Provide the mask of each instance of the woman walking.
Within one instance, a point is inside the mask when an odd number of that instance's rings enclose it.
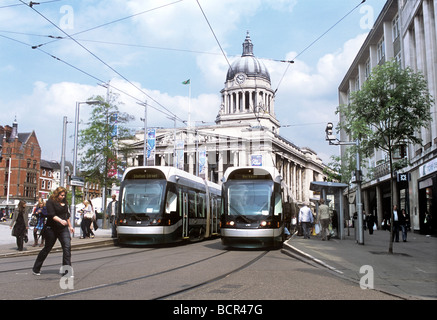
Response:
[[[83,200],[84,208],[79,211],[83,214],[83,216],[81,226],[82,231],[84,236],[80,238],[88,238],[92,236],[94,239],[94,235],[91,230],[91,225],[94,215],[93,209],[89,201],[87,200]]]
[[[37,222],[37,223],[34,228],[33,232],[34,238],[34,242],[33,247],[37,247],[39,238],[41,238],[41,242],[40,247],[44,247],[44,237],[43,230],[45,222],[45,219],[47,215],[47,212],[44,200],[41,199],[40,198],[33,214],[36,216]]]
[[[45,245],[38,255],[32,270],[34,275],[40,275],[40,270],[47,256],[50,252],[56,241],[59,240],[61,244],[63,252],[62,265],[65,266],[71,266],[71,241],[70,232],[73,234],[74,230],[70,222],[70,216],[69,207],[66,198],[67,190],[63,187],[58,187],[50,197],[46,204],[47,214],[47,220],[44,234],[45,238]]]
[[[26,206],[26,202],[24,200],[20,200],[17,209],[14,210],[12,219],[10,227],[12,230],[12,236],[15,236],[18,249],[18,251],[23,251],[23,246],[24,246],[23,242],[27,242],[28,219],[28,216],[25,211]]]

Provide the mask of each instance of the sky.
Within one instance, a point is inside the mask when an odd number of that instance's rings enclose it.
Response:
[[[106,96],[106,88],[101,85],[109,81],[112,92],[119,95],[120,111],[127,112],[136,118],[128,126],[134,130],[141,130],[143,126],[144,108],[139,102],[146,102],[153,107],[148,109],[148,127],[173,127],[174,123],[161,111],[163,107],[181,119],[186,119],[191,105],[191,120],[213,124],[220,108],[221,96],[229,64],[242,54],[242,44],[248,31],[254,46],[254,55],[266,65],[270,72],[272,89],[276,90],[275,111],[281,126],[279,134],[299,147],[308,147],[315,151],[325,164],[329,163],[331,155],[339,155],[339,149],[325,142],[325,127],[328,122],[337,123],[338,87],[384,5],[386,0],[316,0],[42,0],[30,7],[29,1],[11,0],[0,0],[0,126],[11,125],[17,119],[19,132],[35,132],[42,150],[42,159],[61,161],[63,118],[67,117],[66,159],[72,161],[75,112],[76,104],[97,95]],[[84,126],[92,106],[80,104],[80,125]],[[187,79],[191,79],[191,100],[188,87],[182,84]],[[294,65],[279,60],[294,60]]]

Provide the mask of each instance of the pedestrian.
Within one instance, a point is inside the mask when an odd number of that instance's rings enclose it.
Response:
[[[26,203],[24,200],[20,200],[16,209],[14,210],[10,226],[10,229],[12,229],[12,236],[15,236],[16,238],[17,247],[18,251],[23,251],[24,247],[24,242],[27,243],[27,230],[29,229],[28,224],[28,216],[26,212]]]
[[[399,235],[400,223],[400,219],[399,221],[400,214],[397,209],[397,205],[394,205],[393,208],[393,237],[392,241],[400,242],[399,241]]]
[[[424,230],[426,234],[431,234],[432,232],[432,218],[431,214],[427,211],[425,211],[425,217],[423,223],[424,221]]]
[[[370,235],[372,235],[374,230],[374,224],[375,222],[374,217],[372,213],[369,213],[366,217],[366,221],[368,229]]]
[[[107,215],[109,216],[109,220],[111,225],[112,230],[112,234],[111,236],[112,238],[116,238],[117,236],[116,225],[116,221],[118,214],[118,201],[116,200],[116,196],[114,193],[112,196],[112,201],[108,204],[107,209]]]
[[[303,207],[300,209],[299,214],[298,221],[302,226],[304,237],[304,239],[310,239],[310,232],[312,224],[314,220],[313,214],[310,208],[308,207],[309,203],[305,202]]]
[[[331,226],[332,224],[332,229],[334,230],[334,234],[338,234],[338,215],[336,210],[333,210],[332,215],[332,221]]]
[[[73,233],[74,229],[70,222],[70,215],[68,203],[66,199],[67,191],[64,187],[58,187],[53,193],[46,203],[47,215],[46,227],[44,231],[45,239],[45,245],[38,255],[36,259],[32,270],[34,275],[40,275],[41,268],[46,258],[58,239],[61,244],[63,252],[62,266],[71,266],[71,237],[70,232]]]
[[[330,239],[330,235],[329,226],[331,222],[331,220],[329,212],[329,208],[325,203],[324,199],[320,199],[319,212],[317,219],[317,223],[320,223],[321,229],[321,240],[323,241],[328,240]]]
[[[91,237],[91,225],[94,214],[94,213],[91,206],[89,201],[84,199],[83,204],[84,204],[84,208],[79,211],[83,214],[81,225],[81,227],[83,234],[81,238],[82,239]]]
[[[6,214],[6,210],[4,208],[0,210],[0,222],[3,222],[7,220]]]
[[[94,206],[91,199],[89,201],[93,214],[92,222],[90,227],[91,233],[90,231],[91,238],[94,238],[94,232],[92,231],[96,231],[98,229],[97,220],[97,211],[94,207]]]
[[[391,218],[389,213],[385,212],[384,212],[383,216],[382,227],[383,230],[387,230],[390,231],[390,226],[391,228],[390,222]]]
[[[409,214],[408,216],[405,209],[402,209],[399,217],[401,232],[402,230],[402,238],[403,242],[406,242],[407,240],[407,230],[410,223]]]
[[[47,216],[47,212],[44,200],[40,198],[36,207],[34,211],[33,215],[35,215],[37,220],[37,224],[35,225],[33,230],[34,242],[33,247],[37,247],[39,238],[41,238],[41,242],[40,247],[44,247],[44,238],[43,229],[45,224],[45,220]]]

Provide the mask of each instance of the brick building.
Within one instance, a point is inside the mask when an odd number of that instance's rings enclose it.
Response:
[[[7,207],[11,209],[17,205],[20,200],[25,200],[28,204],[33,205],[38,199],[38,186],[41,155],[41,149],[38,140],[34,131],[26,133],[18,133],[18,122],[15,120],[12,127],[8,125],[4,126],[0,126],[0,209]]]

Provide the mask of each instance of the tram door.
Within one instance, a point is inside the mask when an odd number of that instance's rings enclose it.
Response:
[[[211,230],[211,234],[213,235],[217,235],[218,233],[218,203],[217,199],[213,198],[211,201],[211,225],[212,223]]]
[[[188,193],[186,192],[182,192],[182,211],[181,209],[182,217],[182,236],[185,240],[189,238],[189,227],[188,223],[189,219],[189,200]]]

